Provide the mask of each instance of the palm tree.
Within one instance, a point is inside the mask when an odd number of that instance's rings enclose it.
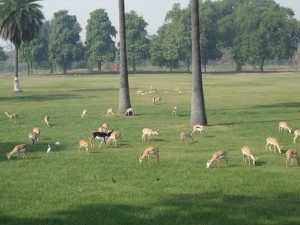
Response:
[[[202,76],[201,67],[200,46],[199,39],[200,41],[199,26],[199,7],[198,0],[191,0],[191,11],[192,33],[192,90],[191,109],[190,126],[197,124],[207,125],[207,121],[205,109],[205,105],[203,89]]]
[[[44,19],[44,16],[40,9],[43,7],[35,2],[40,0],[0,0],[0,36],[5,40],[10,40],[14,44],[15,48],[15,72],[14,91],[18,92],[22,91],[19,84],[18,71],[18,52],[20,48],[22,42],[30,42],[38,32],[41,26]]]
[[[124,115],[124,114],[128,108],[131,108],[129,89],[128,74],[127,65],[126,48],[125,17],[125,13],[124,0],[119,0],[119,25],[120,45],[120,77],[119,98],[119,105],[118,114],[120,115]]]

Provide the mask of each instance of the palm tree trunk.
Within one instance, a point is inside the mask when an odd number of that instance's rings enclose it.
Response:
[[[119,25],[120,45],[120,77],[119,98],[119,105],[118,114],[120,115],[124,115],[124,114],[128,108],[131,108],[129,89],[128,74],[127,66],[126,47],[126,43],[125,22],[125,11],[124,0],[119,0]]]
[[[20,87],[18,75],[18,48],[19,47],[15,46],[15,72],[14,87],[14,91],[17,92],[22,92],[21,88]]]
[[[199,26],[199,11],[198,0],[191,0],[191,6],[192,10],[191,14],[192,28],[192,90],[191,109],[190,126],[197,124],[207,125],[207,121],[205,107],[202,78],[201,65],[200,46],[199,39],[200,41]]]

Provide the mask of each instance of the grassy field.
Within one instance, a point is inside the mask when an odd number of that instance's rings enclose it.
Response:
[[[265,151],[265,141],[268,136],[277,137],[285,150],[291,148],[300,148],[300,137],[297,144],[293,144],[293,134],[278,133],[278,123],[286,120],[293,129],[300,129],[300,75],[295,73],[277,73],[273,74],[230,74],[222,75],[212,74],[204,76],[204,86],[208,125],[203,138],[196,134],[192,143],[184,144],[180,141],[180,131],[192,131],[189,125],[191,90],[191,74],[163,75],[130,75],[129,80],[132,106],[135,110],[135,117],[106,117],[106,111],[110,106],[117,114],[119,77],[115,75],[53,76],[20,76],[20,82],[23,93],[13,93],[13,76],[0,76],[0,178],[0,225],[62,224],[66,225],[91,224],[135,225],[160,224],[185,225],[200,224],[206,225],[215,224],[239,225],[243,224],[276,225],[300,224],[300,194],[299,167],[295,164],[285,169],[285,155],[272,152]],[[107,123],[111,129],[122,131],[122,138],[116,147],[95,147],[95,151],[88,154],[78,151],[78,143],[80,139],[86,139],[103,123]],[[26,158],[12,156],[11,160],[7,160],[6,155],[15,145],[23,143],[30,144],[27,136],[33,127],[40,127],[41,136],[38,144],[30,146]],[[138,158],[146,147],[156,144],[160,150],[160,164],[152,157],[149,164],[145,161],[139,165]],[[242,164],[241,148],[245,145],[249,145],[259,159],[257,167]],[[209,170],[205,168],[207,160],[217,151],[223,149],[228,151],[228,165],[225,169],[224,161],[220,161],[220,169],[214,162]],[[159,135],[154,137],[149,143],[141,140],[141,130],[145,127],[159,130]],[[20,123],[13,123],[4,115],[4,111],[20,113]],[[158,94],[154,95],[139,96],[134,93],[138,90],[149,90],[151,85],[158,90]],[[179,116],[175,117],[171,115],[171,107],[176,105],[180,108]],[[160,96],[163,100],[157,105],[153,105],[150,99],[154,96]],[[43,118],[46,114],[50,116],[51,127],[47,127],[43,122]],[[88,117],[82,120],[80,116],[84,108],[88,108]],[[50,154],[46,153],[48,143],[53,150]],[[63,145],[59,148],[53,144],[59,140]],[[117,179],[116,183],[112,183],[112,178]]]

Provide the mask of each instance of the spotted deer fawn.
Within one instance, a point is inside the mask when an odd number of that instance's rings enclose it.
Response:
[[[288,150],[286,153],[286,158],[287,156],[286,160],[285,165],[286,163],[286,169],[288,166],[288,161],[291,160],[291,167],[293,164],[293,159],[296,159],[297,161],[298,166],[299,164],[299,160],[297,150],[291,149],[293,150]]]
[[[113,131],[111,135],[108,137],[107,142],[109,146],[111,141],[112,142],[114,147],[115,146],[117,145],[117,139],[120,139],[121,137],[121,132],[119,131]]]
[[[25,144],[22,144],[15,146],[13,150],[9,153],[7,155],[8,160],[10,160],[11,156],[15,153],[17,153],[17,157],[19,157],[20,152],[21,153],[25,154],[23,155],[23,159],[26,155],[28,146]]]
[[[47,114],[44,118],[44,121],[47,126],[50,126],[50,118]]]
[[[255,167],[256,165],[256,163],[258,159],[258,157],[255,158],[251,150],[248,146],[245,146],[243,147],[242,148],[243,162],[245,163],[247,162],[247,158],[248,158],[249,164],[250,166],[251,159],[253,164]]]
[[[143,163],[141,162],[143,161],[146,156],[148,160],[148,164],[149,163],[150,155],[156,155],[158,163],[159,161],[159,148],[156,146],[149,146],[151,147],[147,147],[144,151],[142,155],[142,156],[139,157],[139,163]]]
[[[161,101],[161,97],[153,97],[152,100],[153,104],[156,104],[160,102]]]
[[[8,112],[3,113],[9,118],[10,118],[11,121],[15,122],[19,122],[20,120],[19,119],[19,115],[16,113],[9,114]]]
[[[296,144],[296,140],[299,135],[300,137],[300,130],[295,130],[294,133],[294,139],[293,140],[294,144]]]
[[[88,114],[88,113],[87,109],[84,109],[81,115],[81,118],[86,118]]]
[[[112,108],[111,108],[107,109],[106,117],[107,116],[113,116],[114,115],[113,112]]]
[[[279,125],[279,132],[284,131],[282,132],[286,133],[289,132],[287,133],[292,133],[292,129],[289,127],[287,122],[280,122]]]
[[[275,154],[276,152],[276,148],[281,155],[281,148],[278,143],[278,139],[273,137],[268,137],[266,140],[266,145],[265,149],[266,151],[268,147],[270,151],[272,151],[271,148],[273,145],[274,149]]]
[[[130,116],[130,115],[134,116],[134,109],[133,108],[129,108],[125,111],[124,115],[126,116]]]
[[[193,141],[193,139],[192,135],[188,132],[187,132],[184,131],[180,133],[180,136],[183,143],[188,143],[190,138],[191,141]]]
[[[93,144],[91,138],[88,138],[88,141],[82,140],[79,141],[79,152],[80,152],[82,147],[86,148],[85,149],[85,152],[88,153],[88,149],[89,145],[92,146],[93,146]]]
[[[146,136],[148,136],[148,141],[149,141],[152,135],[158,135],[159,130],[155,131],[151,130],[153,129],[148,128],[144,128],[142,131],[142,141],[145,141],[146,140]]]
[[[213,161],[217,160],[218,167],[219,169],[219,161],[220,159],[224,159],[225,161],[225,168],[227,165],[227,152],[223,150],[219,151],[213,154],[213,155],[211,159],[207,161],[207,168],[209,168]]]

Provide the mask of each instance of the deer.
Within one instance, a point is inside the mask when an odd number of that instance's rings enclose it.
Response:
[[[98,129],[99,132],[106,132],[110,129],[109,128],[107,123],[103,123]]]
[[[153,96],[152,101],[154,105],[161,101],[161,97],[154,97]]]
[[[108,108],[107,111],[106,116],[113,116],[114,114],[112,108]]]
[[[113,130],[107,130],[107,132],[105,132],[93,131],[92,134],[91,142],[93,143],[93,149],[94,147],[94,143],[95,139],[100,139],[101,141],[99,147],[100,148],[103,143],[104,142],[106,146],[106,138],[107,138],[112,134]]]
[[[32,129],[32,133],[33,132],[37,134],[37,140],[36,138],[37,142],[39,138],[41,133],[39,128],[35,127]]]
[[[91,138],[88,138],[88,141],[82,140],[79,141],[79,152],[80,152],[82,147],[83,147],[87,150],[84,152],[88,153],[88,149],[89,145],[93,146]]]
[[[225,168],[227,165],[227,152],[224,150],[220,150],[222,151],[215,152],[210,160],[207,161],[207,163],[206,167],[209,168],[213,161],[217,160],[218,167],[219,169],[219,161],[220,159],[224,159],[225,161]]]
[[[28,138],[31,140],[32,144],[32,145],[36,143],[38,141],[38,137],[39,137],[37,133],[35,132],[31,132],[28,134]]]
[[[139,163],[141,164],[145,157],[147,157],[148,161],[149,164],[150,155],[156,155],[158,163],[159,163],[159,148],[156,146],[149,146],[151,147],[147,147],[144,151],[143,153],[139,158]]]
[[[50,118],[47,114],[44,118],[44,121],[47,126],[50,126],[50,120],[49,122]]]
[[[8,112],[3,113],[9,118],[11,118],[9,119],[13,122],[19,122],[20,120],[19,119],[19,115],[16,113],[9,114]]]
[[[256,166],[256,163],[258,159],[258,157],[254,157],[254,156],[249,146],[246,146],[242,147],[243,162],[246,163],[248,157],[249,164],[250,166],[250,161],[252,160],[253,165]]]
[[[117,139],[121,138],[121,132],[119,131],[113,131],[106,141],[108,144],[109,145],[111,141],[113,142],[113,146],[116,146],[117,144]]]
[[[183,131],[183,132],[180,133],[180,136],[183,143],[188,143],[189,139],[192,141],[193,141],[193,139],[192,135],[188,132]]]
[[[266,149],[266,152],[268,147],[270,151],[272,151],[271,148],[272,145],[274,147],[274,151],[276,154],[276,148],[281,155],[281,148],[278,143],[278,139],[273,137],[268,137],[266,140],[266,144],[265,151]]]
[[[129,108],[125,111],[124,115],[127,116],[131,115],[134,116],[134,109],[133,108]]]
[[[286,163],[286,169],[288,166],[288,161],[291,160],[291,167],[293,164],[293,159],[296,159],[299,166],[299,160],[297,150],[293,149],[289,149],[291,150],[287,150],[286,153],[286,158],[287,156],[286,160],[285,165]]]
[[[292,129],[289,127],[287,122],[280,122],[279,125],[279,132],[283,131],[285,133],[290,132],[288,133],[292,133]]]
[[[88,114],[88,112],[86,108],[85,108],[82,113],[81,116],[81,118],[86,118]]]
[[[27,152],[27,148],[28,148],[27,144],[19,144],[21,145],[16,145],[11,152],[7,154],[7,157],[9,161],[11,157],[14,153],[17,153],[17,157],[19,157],[20,152],[21,153],[25,154],[23,156],[24,159],[25,157]]]
[[[172,109],[172,114],[173,116],[177,116],[178,112],[179,112],[179,108],[177,106],[173,106]]]
[[[197,124],[193,126],[192,136],[196,131],[200,131],[199,132],[202,137],[202,132],[206,131],[205,130],[205,126],[203,125]]]
[[[294,133],[294,139],[293,140],[294,144],[296,144],[296,140],[299,135],[300,137],[300,130],[295,130]]]
[[[155,131],[151,130],[153,129],[148,128],[144,128],[142,131],[143,135],[142,133],[142,141],[145,141],[146,140],[146,136],[148,136],[148,143],[152,135],[158,135],[159,130]]]

